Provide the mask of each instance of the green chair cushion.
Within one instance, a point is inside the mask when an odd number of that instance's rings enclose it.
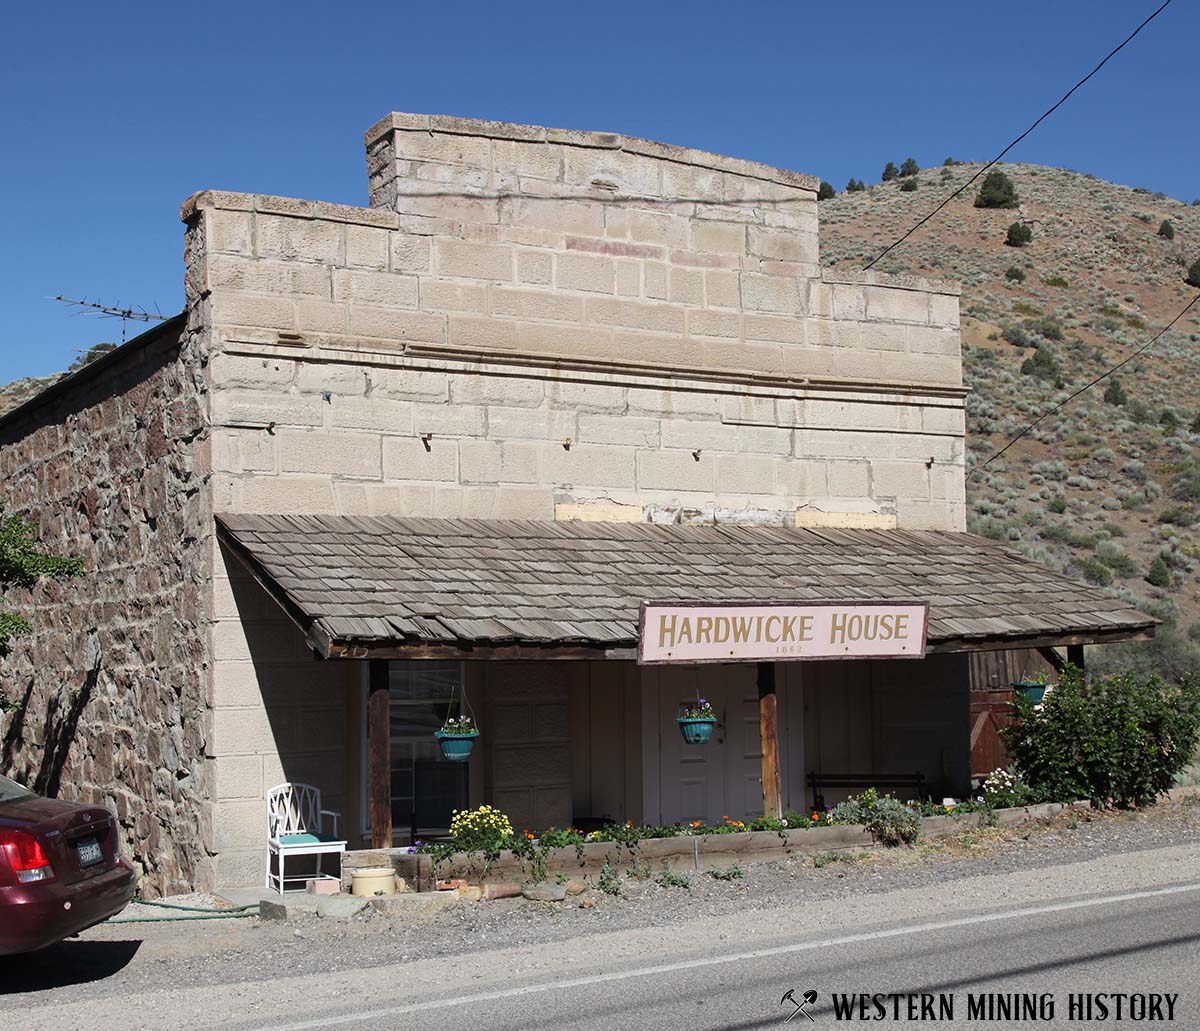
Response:
[[[326,843],[337,842],[343,840],[333,836],[320,834],[304,833],[302,834],[285,834],[280,837],[280,844],[285,845],[312,845]]]

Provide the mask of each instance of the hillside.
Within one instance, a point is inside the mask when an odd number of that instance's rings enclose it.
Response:
[[[1019,430],[1062,398],[1147,342],[1197,291],[1184,283],[1188,265],[1200,255],[1200,207],[1060,169],[1017,164],[1002,166],[1021,199],[1018,210],[975,209],[976,183],[875,268],[949,278],[962,284],[964,375],[972,390],[968,403],[968,468],[984,460]],[[1143,609],[1172,622],[1153,651],[1173,667],[1200,659],[1200,403],[1200,310],[1199,304],[1171,332],[1117,375],[1125,399],[1095,386],[968,481],[969,529],[1008,542],[1036,560],[1132,599]],[[820,203],[822,259],[826,265],[860,267],[979,168],[968,164],[920,171],[913,191],[901,190],[902,179]],[[1005,245],[1007,226],[1018,220],[1032,223],[1033,240],[1019,249]],[[1157,235],[1164,218],[1174,225],[1173,240]]]

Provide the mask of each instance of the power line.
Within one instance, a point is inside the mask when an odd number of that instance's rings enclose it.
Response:
[[[1059,411],[1070,402],[1097,384],[1118,371],[1134,359],[1149,349],[1167,332],[1175,326],[1200,299],[1200,293],[1197,293],[1180,312],[1147,343],[1120,362],[1075,391],[1030,423],[984,461],[974,466],[967,474],[967,480],[1007,451],[1045,419]]]
[[[995,165],[1012,149],[1024,139],[1090,79],[1114,56],[1130,42],[1153,20],[1174,1],[1166,0],[1116,47],[1107,54],[1085,77],[1080,80],[1023,132],[1012,141],[994,158],[982,167],[961,186],[947,197],[906,232],[877,256],[864,266],[863,271],[869,270],[879,261],[906,240],[973,184],[980,176]]]

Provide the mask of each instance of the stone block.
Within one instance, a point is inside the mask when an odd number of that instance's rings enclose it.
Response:
[[[289,296],[298,294],[318,297],[327,300],[331,298],[331,269],[327,266],[308,263],[254,259],[217,253],[209,256],[208,277],[211,289],[271,293]]]
[[[737,272],[720,270],[707,270],[703,272],[705,287],[705,303],[710,307],[740,308],[741,304],[740,289]]]
[[[792,429],[785,427],[737,425],[737,446],[739,452],[751,454],[765,454],[779,456],[790,456],[793,452],[793,438]]]
[[[393,272],[430,273],[431,268],[431,242],[428,236],[416,236],[401,232],[389,232],[390,267]]]
[[[351,397],[362,396],[367,390],[367,370],[361,366],[323,361],[300,362],[296,378],[296,388],[303,393],[318,393],[327,392],[341,396]]]
[[[561,179],[563,155],[561,146],[546,143],[503,140],[493,140],[492,145],[492,166],[496,172],[553,180]]]
[[[557,197],[518,196],[504,198],[500,211],[500,220],[502,224],[550,230],[557,233],[584,236],[601,237],[604,232],[605,210],[603,204],[569,200]]]
[[[803,298],[799,281],[791,278],[747,272],[741,272],[740,277],[741,300],[743,308],[753,311],[793,314],[804,314]]]
[[[645,262],[643,266],[643,290],[646,297],[651,299],[666,300],[669,295],[669,286],[668,267],[665,263],[657,262]]]
[[[934,294],[929,298],[930,308],[930,321],[932,325],[957,329],[960,324],[960,302],[958,296]]]
[[[388,231],[381,228],[354,225],[345,226],[346,265],[353,268],[385,270],[389,267],[389,246]]]
[[[522,284],[535,285],[551,285],[553,278],[553,260],[551,254],[542,251],[518,250],[516,254],[517,281]]]
[[[803,345],[806,341],[806,325],[804,320],[792,317],[746,313],[742,320],[744,339]]]
[[[326,264],[340,264],[342,255],[343,226],[336,222],[311,219],[292,218],[276,215],[260,214],[256,218],[257,252],[259,256],[322,262]]]
[[[539,902],[563,902],[566,897],[566,886],[544,882],[523,888],[521,894],[527,900]]]
[[[740,223],[697,220],[691,224],[690,235],[690,246],[693,251],[738,255],[747,254],[747,245],[746,226]]]
[[[603,327],[583,327],[569,322],[553,323],[523,323],[512,323],[516,345],[521,351],[575,358],[598,358],[602,360],[613,359],[613,330]]]
[[[465,165],[480,169],[491,169],[491,154],[488,139],[477,136],[430,132],[397,130],[392,138],[397,162],[413,160],[435,161],[450,164]]]
[[[641,267],[638,261],[630,259],[617,259],[615,267],[615,285],[616,293],[620,296],[638,296],[641,292]]]
[[[961,353],[960,336],[957,330],[946,328],[918,326],[907,326],[907,346],[910,353],[916,353],[959,357]]]
[[[357,915],[367,908],[370,903],[370,899],[341,895],[334,895],[325,897],[319,897],[317,904],[317,915],[323,919],[348,920]]]
[[[486,440],[464,440],[459,442],[459,459],[460,481],[465,484],[538,483],[538,446],[532,443],[506,442]]]
[[[257,668],[251,661],[218,661],[213,666],[213,704],[215,708],[242,707],[262,708],[264,701]],[[223,583],[232,595],[228,586],[230,582],[224,578],[214,578],[214,584]],[[241,614],[235,610],[231,615],[221,614],[218,618],[239,618]],[[261,592],[261,588],[254,585],[255,590]],[[276,604],[268,598],[269,604]]]
[[[286,430],[280,432],[278,443],[281,472],[335,474],[341,477],[356,477],[379,478],[381,474],[381,444],[379,434],[346,432],[330,433],[315,431]]]
[[[660,163],[654,159],[617,150],[596,149],[585,147],[565,147],[564,151],[563,178],[564,183],[615,190],[616,193],[650,197],[661,196]]]
[[[685,330],[684,312],[673,305],[644,303],[626,300],[603,298],[588,298],[585,307],[588,322],[667,333],[683,334]]]
[[[568,403],[565,408],[549,410],[541,409],[492,407],[488,411],[487,436],[493,440],[520,439],[547,441],[560,444],[567,439],[578,440],[579,436],[575,407]],[[547,391],[562,391],[566,385],[559,386],[552,384],[547,386]]]
[[[704,294],[704,276],[700,270],[671,267],[669,271],[669,298],[674,303],[701,306],[705,303]]]
[[[563,382],[555,381],[546,384],[546,394],[548,402],[553,408],[564,408],[574,412],[589,412],[620,413],[625,411],[627,404],[625,388],[617,384],[606,384]]]
[[[306,881],[306,893],[310,895],[325,896],[331,896],[339,894],[340,890],[340,885],[338,881],[326,878],[314,878]]]
[[[514,322],[483,316],[451,314],[449,318],[449,331],[448,340],[451,345],[475,349],[494,349],[513,350],[517,344],[517,327]]]
[[[295,329],[295,319],[293,302],[291,298],[234,293],[220,290],[211,296],[211,315],[214,325],[221,325],[283,329]]]
[[[717,489],[724,497],[733,494],[758,495],[769,495],[776,489],[776,472],[782,461],[775,457],[744,455],[716,455],[717,471]]]
[[[415,309],[418,305],[418,280],[416,276],[388,272],[335,269],[333,273],[332,286],[334,300],[339,302],[358,301],[371,305]]]
[[[719,419],[721,415],[721,395],[714,393],[703,393],[694,391],[664,390],[652,388],[627,388],[627,409],[630,415],[650,415],[672,419],[680,417],[698,417]]]
[[[420,284],[420,307],[427,311],[469,312],[482,313],[486,312],[486,289],[481,285],[441,281],[424,277]]]
[[[742,316],[735,312],[727,312],[698,309],[687,312],[687,333],[692,336],[711,336],[739,340],[742,336]]]
[[[698,450],[707,451],[713,450],[734,452],[737,448],[738,434],[737,428],[715,420],[689,420],[685,418],[661,419],[661,446],[666,449],[677,449],[690,452]]]
[[[347,308],[345,304],[318,299],[300,297],[295,300],[295,316],[297,330],[303,333],[310,333],[339,336],[346,334],[347,324]]]
[[[908,290],[877,286],[865,286],[864,289],[866,297],[866,316],[868,320],[875,321],[929,324],[929,301],[930,295],[922,291]]]
[[[789,229],[750,225],[747,230],[748,236],[748,252],[761,258],[789,262],[815,264],[818,260],[818,241],[816,232],[799,232]]]
[[[558,253],[555,259],[555,285],[560,289],[584,291],[610,294],[614,292],[615,284],[615,271],[612,259],[603,257],[569,252]]]
[[[513,278],[514,253],[511,246],[449,239],[435,239],[434,250],[438,275],[511,282]]]
[[[523,488],[505,484],[496,492],[490,517],[496,519],[543,520],[554,519],[554,502],[553,493],[549,488],[541,487]]]
[[[413,434],[413,407],[411,402],[378,397],[363,398],[338,396],[331,404],[330,423],[333,428],[370,430],[378,433],[409,436]]]
[[[253,243],[254,229],[253,216],[250,212],[218,210],[208,210],[205,215],[205,223],[208,248],[209,252],[223,252],[250,256],[254,253]]]
[[[485,425],[485,411],[484,407],[462,404],[417,404],[414,408],[414,429],[418,436],[431,433],[437,436],[457,437],[470,436],[483,436]]]
[[[355,302],[349,307],[349,330],[351,334],[393,340],[435,343],[445,343],[447,339],[447,327],[446,316],[428,313],[381,307]]]
[[[485,882],[482,887],[484,899],[490,901],[495,899],[516,897],[521,894],[521,886],[514,882]]]
[[[448,400],[450,375],[445,372],[403,368],[383,369],[375,368],[370,370],[371,393],[388,398],[429,402],[443,402]]]
[[[580,297],[565,295],[552,290],[533,290],[495,286],[489,290],[491,309],[493,314],[541,321],[548,320],[579,322],[583,321],[584,301]]]
[[[581,415],[578,419],[578,443],[622,444],[640,447],[657,448],[660,444],[659,421],[653,418],[605,415]]]
[[[296,377],[297,363],[293,361],[268,357],[251,357],[218,352],[210,359],[210,374],[212,382],[215,386],[280,388],[290,384]]]
[[[579,445],[567,450],[558,443],[546,443],[541,448],[540,466],[543,483],[565,488],[576,486],[590,487],[633,488],[635,484],[635,449],[627,446]]]
[[[262,760],[260,755],[218,756],[214,761],[216,796],[219,800],[238,799],[263,799],[264,787],[262,780]]]
[[[544,396],[543,384],[541,380],[530,377],[507,375],[460,375],[451,380],[451,404],[498,405],[513,407],[537,407],[542,404]]]
[[[928,500],[930,495],[929,472],[922,461],[877,461],[872,463],[872,494],[876,499],[885,497]]]
[[[236,482],[236,502],[238,510],[250,514],[277,514],[283,512],[295,514],[334,514],[336,509],[331,481],[328,476],[309,477],[277,476],[244,477]]]
[[[426,444],[420,437],[384,437],[382,447],[382,465],[384,478],[390,480],[457,482],[458,476],[457,466],[458,446],[453,439],[440,439],[436,436]]]
[[[706,338],[703,342],[700,364],[709,369],[730,369],[778,374],[784,371],[783,349],[780,345],[756,342],[746,342],[724,339]]]
[[[862,287],[854,285],[835,285],[831,287],[832,317],[839,320],[863,320],[866,316],[866,297]]]
[[[880,373],[890,380],[925,385],[950,386],[961,386],[962,361],[956,356],[925,354],[892,354],[886,356]]]
[[[896,324],[864,322],[859,328],[860,333],[859,344],[863,349],[901,352],[907,348],[907,330],[912,327]],[[841,346],[853,346],[844,343]],[[884,361],[888,360],[885,356]]]
[[[829,463],[827,469],[827,480],[829,493],[836,497],[869,497],[870,477],[870,463],[866,461],[841,461]]]
[[[701,453],[697,459],[689,450],[671,451],[662,450],[655,452],[639,452],[637,456],[637,486],[639,490],[676,490],[714,493],[716,488],[716,458],[711,454]]]

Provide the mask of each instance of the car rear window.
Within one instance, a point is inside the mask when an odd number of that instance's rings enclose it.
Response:
[[[0,775],[0,802],[6,802],[31,797],[33,793],[14,781]]]

